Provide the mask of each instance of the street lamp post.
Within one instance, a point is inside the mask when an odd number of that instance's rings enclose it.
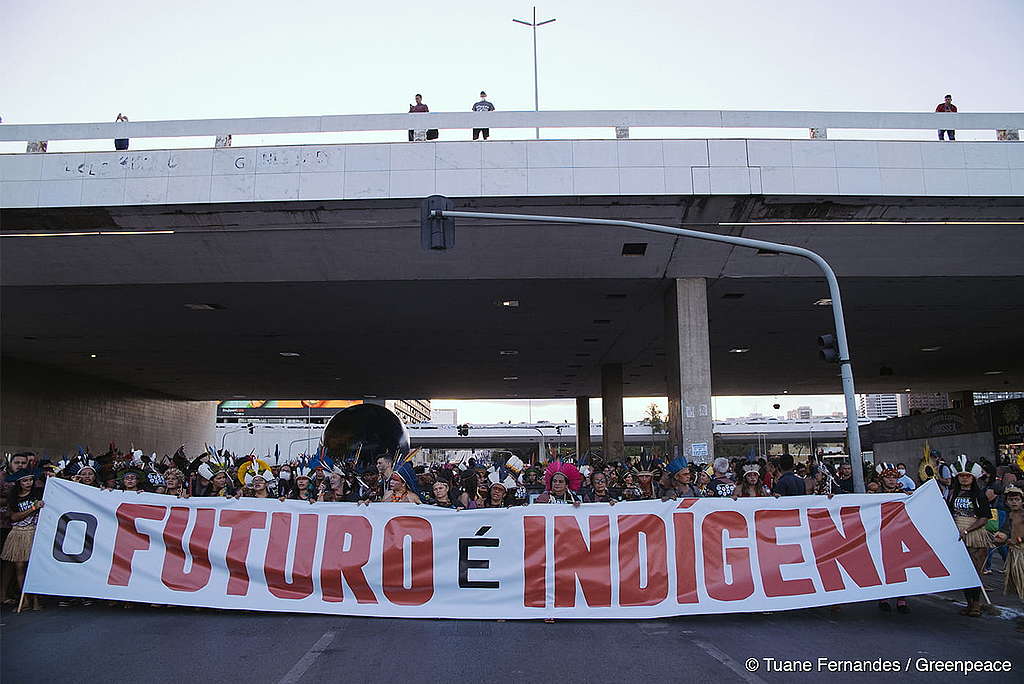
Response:
[[[533,36],[534,85],[535,87],[535,111],[539,111],[538,63],[537,54],[537,27],[554,22],[557,19],[550,19],[537,23],[536,8],[534,5],[532,15],[532,21],[529,22],[517,19],[513,19],[514,22],[531,27]],[[535,129],[535,137],[539,140],[539,127]]]
[[[320,437],[310,437],[308,438],[302,438],[294,440],[289,443],[289,448],[288,452],[289,456],[289,462],[291,461],[292,451],[292,446],[297,443],[304,442],[309,442],[315,439],[319,441]]]
[[[225,447],[225,443],[226,437],[232,434],[248,430],[251,430],[254,426],[250,423],[244,427],[233,430],[227,431],[222,435],[222,439],[221,452],[223,452]]]
[[[828,284],[835,327],[838,360],[845,399],[847,426],[847,438],[853,469],[853,482],[855,491],[859,493],[865,492],[860,438],[852,368],[839,286],[835,273],[826,260],[816,252],[800,247],[767,241],[639,222],[621,220],[555,216],[453,211],[445,209],[429,211],[430,218],[439,219],[473,218],[495,220],[618,226],[683,237],[724,243],[761,250],[771,253],[783,253],[803,257],[815,263],[821,270]]]

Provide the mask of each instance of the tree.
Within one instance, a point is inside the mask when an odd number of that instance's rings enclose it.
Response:
[[[657,442],[657,436],[664,433],[665,437],[662,441],[662,447],[663,453],[667,452],[667,441],[668,426],[658,405],[653,402],[645,408],[645,417],[641,420],[641,424],[650,426],[652,431],[652,448]]]

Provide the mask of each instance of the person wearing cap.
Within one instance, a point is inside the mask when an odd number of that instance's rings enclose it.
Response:
[[[36,485],[36,478],[42,474],[37,471],[24,468],[7,476],[5,482],[16,485],[10,493],[9,503],[11,527],[0,553],[0,559],[14,565],[17,590],[21,592],[24,581],[40,510],[44,507],[41,490]],[[31,595],[32,610],[37,611],[42,609],[37,595]]]
[[[494,111],[495,109],[494,105],[486,99],[487,95],[485,91],[481,91],[480,94],[481,99],[472,106],[472,111],[477,112],[485,112]],[[489,128],[473,128],[473,140],[477,140],[481,136],[486,141],[489,137]]]
[[[955,475],[946,498],[947,504],[959,531],[959,540],[964,543],[979,575],[979,587],[963,589],[968,606],[959,612],[964,616],[976,617],[980,616],[983,608],[981,602],[980,577],[991,541],[990,534],[984,529],[991,516],[990,505],[978,482],[978,477],[984,472],[979,463],[969,463],[967,456],[963,453],[953,465]]]

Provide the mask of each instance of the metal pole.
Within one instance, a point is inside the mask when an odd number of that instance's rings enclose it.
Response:
[[[535,94],[535,112],[539,112],[539,96],[538,73],[537,40],[537,31],[536,8],[534,5],[533,10],[532,26],[533,42],[534,74]],[[539,127],[535,129],[535,138],[539,140]]]
[[[852,368],[838,280],[832,268],[824,258],[810,250],[785,244],[660,225],[620,220],[571,217],[435,210],[431,213],[433,217],[464,218],[616,226],[728,244],[780,253],[790,254],[811,260],[821,269],[828,284],[832,306],[846,409],[847,427],[847,437],[853,468],[854,490],[859,493],[865,492],[861,451]]]
[[[309,437],[311,438],[302,438],[294,440],[289,443],[289,447],[288,456],[289,462],[291,461],[292,447],[295,444],[299,442],[308,442],[314,439],[318,439],[320,438],[315,438]]]
[[[535,99],[535,111],[539,111],[538,59],[537,52],[537,27],[554,22],[556,19],[551,19],[537,23],[536,8],[534,5],[532,11],[532,20],[529,22],[513,18],[513,22],[531,27],[532,31],[533,48]],[[539,140],[539,127],[535,129],[535,137]]]
[[[246,428],[242,428],[234,430],[228,431],[222,436],[222,443],[221,450],[223,453],[225,446],[225,441],[227,436],[244,430],[248,430],[247,426]]]

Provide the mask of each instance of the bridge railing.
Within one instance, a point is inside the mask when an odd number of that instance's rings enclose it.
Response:
[[[795,129],[807,131],[812,139],[827,139],[828,131],[841,129],[891,131],[951,129],[965,131],[996,131],[996,140],[1019,140],[1019,130],[1024,129],[1024,113],[949,113],[682,110],[595,110],[571,111],[443,112],[407,114],[369,114],[88,123],[0,124],[0,142],[26,142],[28,151],[42,152],[50,140],[92,140],[126,138],[216,137],[218,146],[230,146],[232,135],[256,135],[398,131],[412,130],[420,140],[427,129],[447,130],[480,128],[501,129],[614,129],[617,138],[629,137],[629,128]]]

